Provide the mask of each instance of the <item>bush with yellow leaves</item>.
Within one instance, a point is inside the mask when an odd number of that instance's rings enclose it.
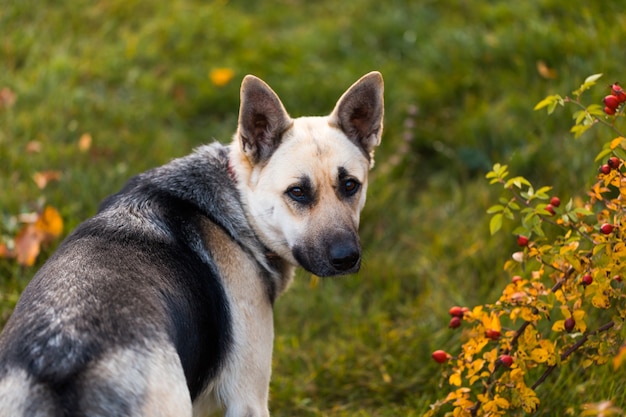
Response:
[[[560,196],[550,195],[550,186],[536,187],[524,177],[509,175],[507,166],[496,164],[486,176],[490,183],[503,189],[498,203],[489,208],[491,234],[498,232],[506,219],[519,224],[513,231],[520,249],[503,266],[511,278],[497,302],[465,310],[463,314],[463,342],[457,355],[448,354],[443,366],[445,384],[450,388],[447,396],[433,404],[427,415],[480,416],[498,416],[535,412],[541,405],[534,390],[566,361],[577,360],[585,367],[603,365],[619,368],[626,359],[623,322],[626,317],[626,295],[623,278],[626,273],[626,138],[619,132],[618,124],[626,112],[621,104],[612,115],[597,104],[584,105],[581,100],[583,93],[595,85],[601,74],[591,76],[570,96],[551,95],[536,105],[535,110],[546,108],[550,115],[558,106],[573,105],[577,107],[572,134],[579,136],[594,125],[605,125],[616,135],[605,144],[595,161],[602,161],[596,181],[587,194],[586,199],[574,198],[562,205]],[[622,411],[607,401],[587,406],[583,415],[621,415]]]

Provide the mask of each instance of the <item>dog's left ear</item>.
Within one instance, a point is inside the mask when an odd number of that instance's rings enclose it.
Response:
[[[251,75],[247,75],[242,82],[240,94],[240,107],[237,136],[242,150],[252,164],[257,164],[267,160],[279,145],[283,134],[293,122],[276,93],[263,80]]]
[[[375,71],[365,75],[353,84],[339,99],[330,117],[342,130],[345,134],[361,148],[373,163],[373,149],[380,144],[383,127],[384,105],[384,85],[382,75]]]

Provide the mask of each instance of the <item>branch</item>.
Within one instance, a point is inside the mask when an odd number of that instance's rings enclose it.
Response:
[[[594,331],[586,333],[578,342],[573,345],[560,355],[561,362],[566,359],[573,353],[578,349],[585,344],[589,337],[602,332],[606,331],[610,329],[615,325],[614,321],[611,321],[600,327]],[[548,376],[552,373],[556,366],[557,365],[553,365],[548,367],[538,380],[531,386],[531,389],[535,390],[538,386],[546,380]]]

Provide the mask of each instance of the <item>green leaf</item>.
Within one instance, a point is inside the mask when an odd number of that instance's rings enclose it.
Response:
[[[588,125],[583,124],[579,124],[574,126],[570,129],[570,132],[574,133],[574,137],[577,138],[579,137],[585,132],[593,125],[591,124],[586,124]]]
[[[620,147],[613,149],[613,153],[618,157],[623,160],[626,160],[626,150]]]
[[[613,151],[609,148],[602,150],[597,156],[596,155],[595,162],[605,159],[605,157],[611,153]]]
[[[490,231],[491,235],[493,235],[499,231],[501,229],[502,225],[503,217],[501,213],[498,213],[493,216],[490,221]]]
[[[549,195],[545,194],[553,188],[550,186],[544,186],[537,190],[535,194],[536,197],[542,199],[546,199],[549,197],[547,196]]]
[[[511,188],[511,185],[515,185],[516,187],[521,189],[522,188],[522,184],[529,186],[531,186],[530,182],[523,177],[522,176],[518,176],[508,180],[505,184],[504,188]]]
[[[552,114],[557,104],[563,105],[563,100],[561,96],[557,95],[550,95],[545,98],[541,101],[535,105],[534,110],[536,111],[541,109],[547,107],[548,114]]]
[[[501,212],[504,208],[504,206],[500,205],[493,205],[495,206],[491,206],[487,211],[488,214],[492,214],[494,213]]]
[[[594,74],[586,78],[584,82],[577,90],[573,91],[573,94],[578,97],[579,96],[585,91],[592,87],[592,86],[596,84],[596,81],[603,75],[600,73],[598,74]]]
[[[597,116],[604,116],[605,114],[601,105],[597,104],[592,104],[587,107],[587,111],[590,115]]]
[[[597,73],[587,77],[584,82],[585,84],[589,83],[593,83],[603,76],[603,74],[601,73]]]

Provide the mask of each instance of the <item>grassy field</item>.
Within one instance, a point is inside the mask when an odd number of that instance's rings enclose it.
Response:
[[[550,119],[532,107],[547,94],[571,92],[588,74],[602,72],[607,83],[625,78],[626,11],[619,2],[532,0],[522,2],[474,1],[316,1],[286,0],[271,2],[226,1],[84,0],[64,1],[0,0],[0,86],[15,94],[15,104],[0,105],[0,233],[5,240],[16,231],[15,215],[35,210],[44,202],[58,208],[65,222],[65,234],[96,210],[98,203],[136,173],[182,155],[211,140],[229,141],[237,119],[239,81],[248,72],[262,77],[276,90],[293,116],[328,113],[341,93],[362,74],[377,68],[386,80],[386,128],[362,221],[365,261],[358,276],[316,281],[302,273],[276,307],[276,341],[270,406],[274,416],[420,416],[433,401],[445,397],[438,366],[429,357],[434,348],[456,349],[460,334],[447,329],[447,309],[454,304],[471,306],[495,301],[508,279],[501,268],[516,244],[509,233],[490,236],[485,211],[497,198],[482,177],[495,161],[509,164],[512,172],[553,187],[565,199],[582,193],[597,170],[593,160],[602,142],[592,132],[575,141],[568,131],[572,121],[566,111]],[[579,415],[582,404],[609,399],[626,410],[625,375],[606,368],[583,370],[574,360],[540,387],[541,416]],[[6,320],[20,292],[54,246],[47,249],[34,268],[20,267],[10,260],[0,260],[0,324]],[[41,191],[31,178],[36,172],[59,171],[62,177]],[[221,68],[233,70],[234,79],[220,87],[211,81],[210,71]],[[92,136],[91,148],[81,151],[78,140],[85,134]]]

